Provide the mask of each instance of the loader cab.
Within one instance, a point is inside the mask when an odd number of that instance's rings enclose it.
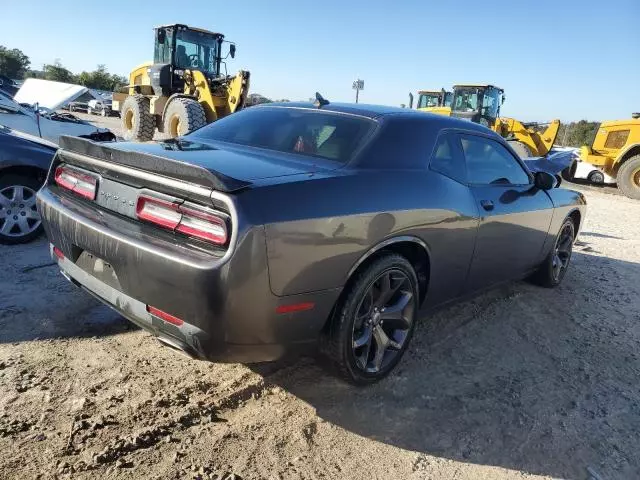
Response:
[[[451,106],[451,116],[468,120],[485,126],[491,129],[495,125],[500,113],[500,108],[505,98],[503,89],[492,85],[455,85],[453,93],[453,98]]]
[[[446,92],[444,89],[440,91],[430,91],[422,90],[418,92],[419,97],[418,98],[417,109],[425,109],[439,107],[447,107],[451,105],[453,94],[452,92]]]
[[[162,91],[162,95],[169,95],[173,92],[181,89],[184,84],[182,79],[185,70],[198,70],[204,73],[207,78],[211,79],[219,77],[222,59],[221,51],[224,35],[197,28],[192,28],[185,25],[176,24],[157,27],[154,31],[154,60],[149,72],[151,83],[157,95],[158,86]],[[231,56],[235,56],[235,45],[231,45],[230,52]]]

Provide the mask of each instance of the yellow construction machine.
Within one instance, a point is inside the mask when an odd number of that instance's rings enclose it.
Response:
[[[155,27],[154,61],[142,64],[132,70],[129,79],[129,85],[120,92],[113,95],[112,109],[120,112],[125,140],[147,141],[152,139],[155,129],[171,137],[184,135],[243,108],[249,89],[249,72],[240,70],[235,76],[226,75],[225,58],[235,58],[236,44],[224,41],[224,35],[180,24]],[[229,44],[228,54],[223,57],[222,51],[224,44]]]
[[[418,91],[418,100],[416,106],[417,110],[434,113],[445,114],[450,111],[450,107],[453,96],[453,92],[446,91],[444,88],[440,90],[422,90]],[[413,95],[410,95],[410,108],[412,108],[413,100]]]
[[[431,112],[465,119],[485,126],[495,131],[505,138],[520,157],[543,156],[547,154],[555,142],[560,126],[560,120],[554,120],[547,124],[531,123],[523,123],[515,119],[507,117],[500,117],[500,109],[505,99],[504,89],[488,84],[465,84],[463,85],[454,85],[450,108],[445,108],[432,109]],[[547,127],[542,130],[543,125]]]
[[[616,178],[618,188],[625,196],[636,199],[640,199],[640,113],[633,113],[631,119],[610,121],[601,123],[591,147],[583,146],[580,151],[580,160],[594,165],[610,176]]]

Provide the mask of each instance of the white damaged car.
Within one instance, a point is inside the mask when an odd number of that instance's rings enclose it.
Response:
[[[99,128],[88,122],[79,119],[70,114],[60,113],[56,111],[89,90],[82,86],[36,79],[28,79],[18,91],[13,98],[0,91],[0,124],[16,130],[36,136],[58,144],[60,136],[66,135],[86,138],[98,141],[111,141],[117,139],[109,129]]]

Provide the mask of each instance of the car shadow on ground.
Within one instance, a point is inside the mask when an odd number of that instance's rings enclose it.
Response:
[[[640,407],[637,390],[640,357],[637,337],[625,333],[637,330],[638,273],[640,265],[576,252],[564,283],[557,289],[545,289],[521,282],[504,286],[476,298],[422,317],[409,350],[393,375],[376,385],[360,388],[348,385],[310,360],[267,376],[267,381],[283,388],[314,407],[321,418],[354,433],[398,447],[463,462],[496,466],[555,477],[586,478],[588,467],[608,478],[638,478],[640,462],[634,446],[640,444]]]
[[[104,336],[122,333],[137,328],[113,310],[101,304],[87,293],[82,291],[64,278],[50,256],[46,239],[42,238],[32,243],[23,245],[0,246],[0,264],[3,268],[3,274],[0,278],[0,344],[59,338]]]

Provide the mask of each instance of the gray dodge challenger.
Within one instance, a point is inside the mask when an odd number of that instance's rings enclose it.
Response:
[[[547,288],[560,284],[569,266],[574,240],[585,218],[586,204],[582,194],[559,187],[559,178],[542,170],[533,174],[502,138],[484,127],[462,120],[391,107],[321,103],[290,103],[251,107],[177,139],[146,144],[122,143],[103,145],[76,138],[63,138],[44,185],[36,200],[54,259],[67,278],[167,344],[196,358],[243,362],[270,361],[292,351],[308,351],[316,345],[348,380],[362,384],[380,380],[396,366],[409,344],[421,309],[428,310],[500,283],[527,277]]]

